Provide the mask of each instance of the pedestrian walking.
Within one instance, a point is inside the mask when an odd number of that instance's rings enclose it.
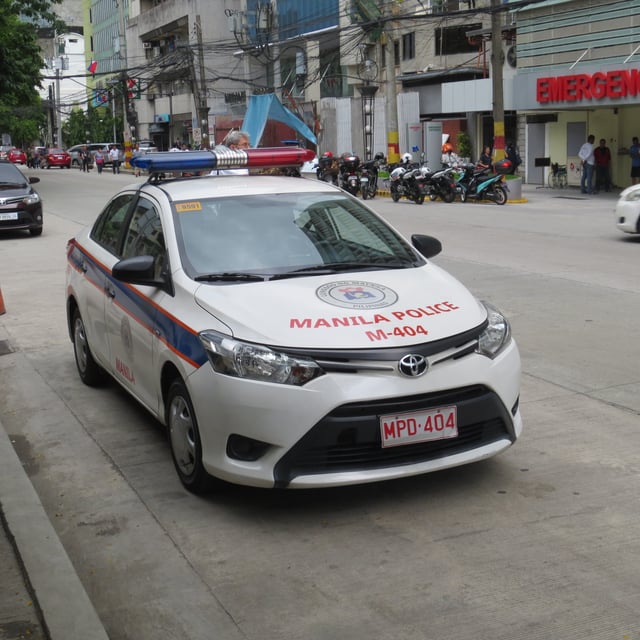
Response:
[[[86,145],[83,145],[79,152],[79,156],[81,168],[82,172],[89,172],[90,170],[91,154],[89,150]]]
[[[581,181],[581,192],[585,194],[593,194],[593,178],[595,163],[594,149],[595,135],[589,135],[586,142],[581,146],[578,155],[582,162]]]
[[[610,150],[606,145],[606,139],[600,139],[599,144],[594,150],[595,166],[596,175],[595,182],[595,192],[602,190],[609,193],[611,190],[611,154]]]
[[[94,159],[98,174],[102,174],[103,169],[105,160],[105,155],[103,150],[99,149],[95,152]]]
[[[112,170],[113,174],[120,174],[120,155],[118,147],[114,143],[109,151],[109,156],[112,166]]]

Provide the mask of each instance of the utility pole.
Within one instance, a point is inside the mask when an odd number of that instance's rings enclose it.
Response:
[[[200,82],[200,90],[196,102],[196,111],[201,131],[201,147],[205,149],[210,147],[208,120],[209,107],[207,101],[207,93],[205,71],[201,19],[200,15],[196,15],[195,23],[197,40],[199,68]]]
[[[502,44],[502,14],[500,10],[501,0],[491,0],[491,25],[492,35],[491,39],[492,47],[491,55],[492,77],[493,112],[493,128],[494,132],[493,149],[493,162],[505,159],[505,138],[504,105],[503,77],[504,55]]]
[[[393,30],[391,23],[385,20],[384,40],[385,54],[386,86],[385,85],[386,108],[387,148],[387,161],[390,163],[396,163],[400,160],[399,147],[398,118],[397,109],[397,98],[395,74],[394,43],[392,36]],[[383,3],[383,12],[390,15],[392,10],[388,3]]]

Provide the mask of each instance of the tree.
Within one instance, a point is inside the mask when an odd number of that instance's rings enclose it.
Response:
[[[40,115],[27,109],[41,103],[36,88],[41,85],[40,74],[43,61],[37,38],[38,23],[45,23],[60,29],[62,25],[53,12],[53,5],[59,4],[62,0],[0,0],[0,77],[0,131],[11,133],[13,137],[23,141],[31,127],[36,132],[41,126]],[[29,118],[31,123],[25,123],[24,118]]]

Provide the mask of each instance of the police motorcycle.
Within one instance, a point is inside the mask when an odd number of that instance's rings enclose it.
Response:
[[[497,204],[502,205],[506,203],[508,198],[507,194],[508,188],[504,180],[505,175],[512,171],[512,162],[506,159],[493,164],[495,173],[490,174],[488,169],[479,169],[473,164],[467,164],[462,167],[456,182],[456,190],[462,202],[472,199],[477,200],[489,200]]]
[[[427,167],[422,167],[416,163],[412,163],[412,157],[410,153],[406,153],[402,156],[400,165],[396,166],[390,173],[390,194],[393,201],[397,202],[403,197],[418,204],[422,204],[428,191],[428,181],[427,177],[430,172]]]
[[[360,158],[356,155],[347,151],[341,155],[338,165],[338,186],[355,196],[360,192]]]
[[[318,166],[316,170],[317,179],[324,181],[329,182],[337,186],[338,184],[338,171],[337,162],[332,152],[326,150],[318,160]]]
[[[373,160],[363,162],[360,167],[360,189],[363,199],[373,198],[377,194],[378,184],[378,178],[379,166],[384,160],[384,155],[381,153],[377,153]]]

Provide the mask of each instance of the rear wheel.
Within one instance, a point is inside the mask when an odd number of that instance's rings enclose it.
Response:
[[[423,193],[419,194],[415,197],[414,202],[419,205],[421,205],[424,203],[425,197]]]
[[[558,177],[558,186],[561,188],[565,188],[568,186],[568,182],[567,175],[563,174]]]
[[[166,404],[166,419],[172,456],[177,473],[184,487],[194,493],[202,493],[210,486],[211,478],[204,468],[202,461],[202,448],[197,420],[187,388],[181,379],[176,379],[169,387]]]
[[[79,311],[76,309],[73,314],[72,324],[73,328],[73,337],[74,353],[77,369],[80,377],[83,383],[89,386],[97,386],[104,382],[106,375],[104,370],[93,358],[88,341],[86,331]]]

